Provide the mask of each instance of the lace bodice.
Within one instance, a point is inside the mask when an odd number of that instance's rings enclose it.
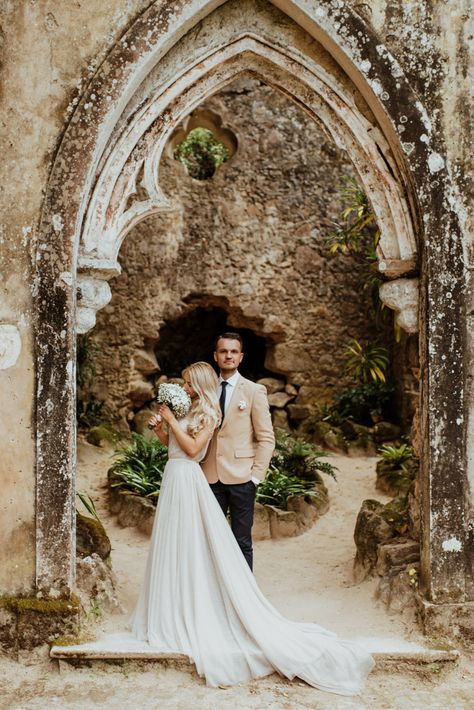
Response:
[[[172,431],[169,431],[168,459],[186,459],[198,462],[202,460],[208,448],[208,442],[195,457],[191,457],[184,452],[178,443]],[[187,416],[179,421],[180,428],[186,431],[190,420]]]

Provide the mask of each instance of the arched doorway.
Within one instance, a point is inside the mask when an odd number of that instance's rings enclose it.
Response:
[[[74,348],[76,324],[83,333],[94,324],[95,311],[110,299],[107,279],[120,268],[117,261],[120,245],[130,228],[147,214],[171,207],[157,181],[159,159],[170,134],[184,117],[207,96],[245,71],[288,94],[347,150],[372,201],[382,233],[378,268],[397,280],[389,283],[384,297],[401,315],[401,319],[412,323],[419,283],[410,276],[418,259],[421,267],[421,353],[423,377],[422,508],[423,513],[422,578],[425,597],[439,603],[466,600],[465,439],[463,432],[463,273],[457,218],[450,205],[448,177],[424,108],[420,105],[393,56],[345,3],[322,3],[316,8],[302,0],[274,3],[230,2],[224,3],[194,0],[186,4],[169,2],[164,13],[153,3],[112,51],[92,81],[68,127],[53,168],[44,205],[39,253],[37,280],[37,372],[37,586],[44,594],[68,594],[74,585]],[[134,199],[139,178],[147,194]],[[76,311],[76,287],[82,296]]]

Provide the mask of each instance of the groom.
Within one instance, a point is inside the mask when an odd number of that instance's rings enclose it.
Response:
[[[219,389],[218,395],[223,418],[220,428],[215,432],[206,455],[201,465],[212,490],[225,515],[229,513],[232,530],[245,558],[252,570],[253,555],[251,534],[257,485],[264,479],[274,447],[275,441],[265,387],[244,378],[238,373],[238,367],[243,358],[242,339],[238,333],[227,332],[217,337],[214,358],[220,368]]]

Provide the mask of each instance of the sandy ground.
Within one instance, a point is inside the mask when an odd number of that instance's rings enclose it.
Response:
[[[361,697],[347,698],[319,692],[298,681],[289,682],[275,675],[258,681],[225,689],[211,689],[191,670],[130,662],[112,666],[97,664],[92,667],[74,668],[62,662],[58,665],[48,661],[46,648],[35,654],[25,654],[19,663],[0,659],[0,708],[117,708],[209,708],[282,708],[289,710],[296,708],[371,708],[396,710],[403,708],[474,709],[474,659],[464,653],[456,667],[433,664],[421,671],[404,668],[375,671],[369,678]],[[287,540],[258,542],[255,546],[255,573],[261,588],[273,604],[289,618],[317,622],[347,638],[376,637],[422,641],[421,636],[408,617],[390,615],[373,600],[374,581],[354,584],[352,574],[354,547],[352,536],[356,516],[362,500],[369,497],[385,500],[374,488],[375,459],[334,456],[331,460],[339,469],[337,482],[327,479],[331,500],[331,510],[305,535]],[[95,625],[94,633],[121,631],[136,599],[146,560],[148,539],[137,531],[118,527],[106,508],[105,473],[111,462],[110,453],[81,442],[78,451],[78,489],[91,495],[112,541],[113,566],[118,578],[118,592],[124,613],[106,616]]]

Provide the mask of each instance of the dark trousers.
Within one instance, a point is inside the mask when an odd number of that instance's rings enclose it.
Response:
[[[241,484],[225,484],[220,481],[209,485],[210,486],[224,514],[230,516],[231,528],[236,539],[251,570],[253,565],[253,555],[251,531],[253,522],[256,488],[255,484],[251,481]]]

